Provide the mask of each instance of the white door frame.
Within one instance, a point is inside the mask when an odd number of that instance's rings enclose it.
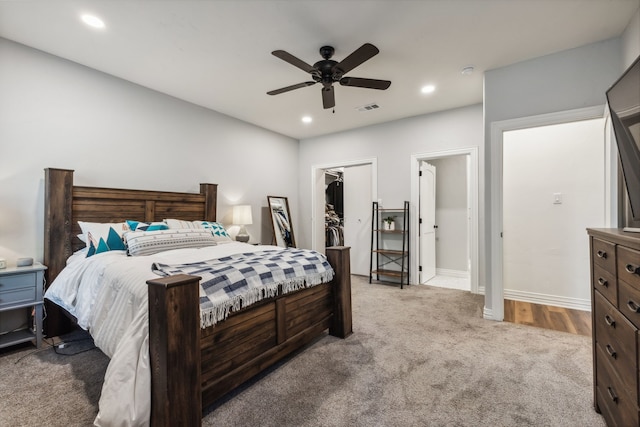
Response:
[[[482,292],[479,288],[479,240],[478,236],[479,224],[478,218],[479,212],[479,200],[478,196],[479,170],[478,147],[468,147],[456,149],[415,154],[411,154],[411,186],[410,221],[412,230],[418,230],[419,222],[418,214],[419,196],[419,162],[459,155],[470,155],[469,170],[469,181],[470,221],[469,238],[470,276],[470,292],[475,293]],[[420,283],[414,279],[418,277],[419,256],[412,256],[413,261],[410,266],[413,283]],[[419,241],[417,232],[414,236],[410,236],[410,245],[412,253],[419,254]]]
[[[320,173],[323,175],[325,170],[352,166],[371,165],[371,181],[372,201],[377,199],[378,190],[377,183],[377,157],[348,161],[338,161],[334,163],[317,165],[312,165],[311,170],[311,214],[312,212],[311,225],[312,234],[311,237],[311,248],[321,253],[325,253],[325,236],[324,227],[325,219],[324,186],[321,195],[322,203],[317,202],[320,200],[319,189],[315,187]]]
[[[491,296],[490,307],[485,302],[484,317],[493,320],[502,321],[504,317],[503,249],[502,233],[503,221],[503,133],[508,131],[600,118],[604,118],[604,105],[596,106],[501,121],[491,122],[491,191],[490,195],[491,215],[491,255],[490,276]],[[605,221],[610,225],[612,206],[610,206],[612,196],[611,189],[617,174],[617,158],[611,153],[613,148],[609,138],[605,138],[605,132],[603,128],[603,138],[605,142],[605,151],[603,155],[605,159],[605,216]]]

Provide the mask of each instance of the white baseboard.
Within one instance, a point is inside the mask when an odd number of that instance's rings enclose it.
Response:
[[[445,276],[460,278],[470,278],[470,274],[469,271],[463,271],[447,269],[437,268],[436,271],[436,275],[440,275]]]
[[[533,303],[535,304],[548,305],[560,307],[585,311],[591,311],[591,301],[588,299],[584,299],[537,293],[524,291],[512,290],[504,289],[504,299]]]

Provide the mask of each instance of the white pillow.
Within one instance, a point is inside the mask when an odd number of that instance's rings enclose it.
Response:
[[[82,233],[77,237],[86,244],[88,243],[87,234],[90,232],[94,239],[98,240],[102,237],[105,241],[108,237],[110,228],[112,228],[122,237],[124,233],[130,230],[126,222],[112,223],[99,223],[78,221]]]
[[[196,248],[216,245],[216,240],[208,230],[179,229],[175,230],[139,231],[127,232],[126,237],[129,255],[136,256],[149,255],[164,251],[175,249],[192,248]]]

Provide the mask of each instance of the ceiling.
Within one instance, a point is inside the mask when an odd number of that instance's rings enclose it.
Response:
[[[638,0],[432,0],[417,1],[299,0],[211,0],[115,1],[25,0],[0,2],[0,36],[291,137],[301,139],[482,102],[483,73],[488,70],[621,35],[639,5]],[[379,54],[350,72],[346,76],[392,80],[391,87],[385,91],[335,85],[336,108],[323,110],[319,84],[274,96],[266,95],[267,91],[310,80],[307,73],[270,54],[275,50],[284,50],[310,64],[320,60],[319,47],[329,44],[335,48],[334,60],[339,61],[366,42],[379,47]],[[101,17],[107,26],[99,30],[88,27],[79,18],[85,12]],[[423,94],[420,90],[427,83],[437,86],[432,94]],[[375,102],[380,108],[362,112],[357,108]],[[470,75],[462,75],[461,69],[471,65],[476,70]],[[306,125],[300,120],[306,114],[314,120]]]

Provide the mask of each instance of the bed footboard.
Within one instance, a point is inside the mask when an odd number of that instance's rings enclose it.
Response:
[[[149,281],[149,348],[152,373],[151,426],[201,425],[202,409],[247,380],[310,342],[328,329],[330,334],[344,339],[352,333],[350,264],[349,247],[327,247],[327,257],[335,272],[334,279],[329,283],[282,296],[260,303],[234,314],[214,327],[201,330],[199,320],[198,277],[181,275]]]

